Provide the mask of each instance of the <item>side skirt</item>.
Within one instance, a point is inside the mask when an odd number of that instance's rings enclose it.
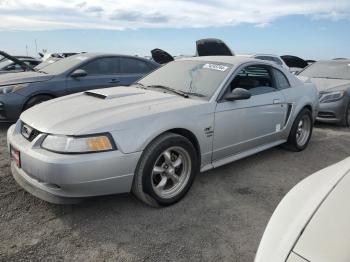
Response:
[[[204,172],[217,167],[228,164],[230,163],[255,154],[268,149],[282,144],[286,142],[286,140],[279,140],[272,143],[267,144],[239,153],[216,161],[211,164],[206,165],[201,168],[201,172]]]

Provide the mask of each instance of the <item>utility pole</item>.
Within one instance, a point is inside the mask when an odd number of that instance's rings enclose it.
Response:
[[[28,45],[26,45],[26,56],[28,56]]]
[[[36,56],[38,53],[38,48],[37,43],[37,39],[35,39],[35,44],[36,52]]]

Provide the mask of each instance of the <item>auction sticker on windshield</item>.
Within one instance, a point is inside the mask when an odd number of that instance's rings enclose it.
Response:
[[[206,69],[215,70],[225,72],[229,67],[227,66],[215,64],[210,64],[208,63],[204,65],[203,68]]]

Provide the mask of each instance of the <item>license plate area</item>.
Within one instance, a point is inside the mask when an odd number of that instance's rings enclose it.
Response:
[[[20,169],[21,165],[21,156],[20,151],[16,149],[12,146],[10,146],[10,157],[12,161],[14,161],[18,168],[19,167]]]

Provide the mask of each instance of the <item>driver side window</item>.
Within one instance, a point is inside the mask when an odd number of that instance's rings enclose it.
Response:
[[[107,57],[103,58],[99,58],[95,60],[90,62],[82,67],[80,68],[87,72],[88,75],[110,75],[119,74],[120,72],[120,61],[119,57]]]
[[[270,68],[264,65],[254,65],[252,66],[248,66],[241,70],[237,75],[231,82],[230,87],[231,92],[236,88],[242,88],[248,90],[252,96],[259,95],[276,91],[276,89],[274,86]]]

